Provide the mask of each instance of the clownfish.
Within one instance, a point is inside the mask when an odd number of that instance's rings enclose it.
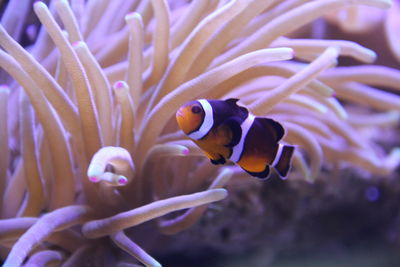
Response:
[[[235,163],[252,176],[260,178],[267,178],[270,173],[270,165],[278,172],[281,177],[285,177],[290,169],[291,161],[294,150],[293,146],[285,145],[278,143],[284,135],[284,129],[280,123],[268,118],[254,116],[244,107],[237,104],[238,99],[231,98],[226,100],[211,100],[201,99],[188,102],[179,108],[176,114],[177,123],[183,132],[202,149],[213,164],[224,164],[227,159]]]

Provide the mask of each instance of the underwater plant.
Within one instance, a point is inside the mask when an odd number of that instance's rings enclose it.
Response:
[[[367,133],[369,129],[391,129],[398,125],[400,108],[399,70],[378,65],[336,66],[340,56],[346,56],[367,64],[373,63],[377,56],[375,52],[352,41],[321,39],[298,39],[305,27],[320,17],[337,22],[333,10],[347,11],[349,23],[358,23],[356,7],[367,6],[377,10],[388,10],[393,3],[389,0],[268,0],[234,0],[152,1],[56,0],[33,3],[34,16],[30,13],[31,1],[10,0],[2,15],[0,29],[0,66],[2,71],[0,85],[0,149],[4,152],[0,158],[0,252],[6,266],[59,264],[65,266],[78,266],[90,260],[97,266],[115,266],[119,263],[161,266],[159,262],[148,254],[155,247],[168,245],[156,243],[160,236],[176,234],[195,224],[207,211],[207,205],[226,199],[228,183],[261,183],[233,165],[213,166],[197,146],[188,140],[179,129],[174,117],[179,107],[189,100],[238,98],[255,116],[266,116],[280,122],[286,132],[282,142],[295,146],[292,169],[287,182],[297,174],[309,182],[315,181],[321,172],[351,166],[375,175],[388,175],[400,165],[400,151],[397,147],[389,151],[379,147]],[[396,44],[395,16],[391,13],[386,19],[387,37]],[[133,257],[127,258],[112,247],[116,246]],[[393,52],[398,59],[398,46],[392,45]],[[236,193],[233,185],[231,195]]]

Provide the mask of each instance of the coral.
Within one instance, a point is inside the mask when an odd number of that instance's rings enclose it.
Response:
[[[346,56],[366,64],[373,63],[377,56],[375,52],[352,41],[325,39],[304,39],[306,27],[315,20],[311,35],[317,35],[315,24],[324,19],[349,31],[368,31],[363,22],[370,9],[377,15],[370,25],[384,22],[388,41],[395,57],[400,57],[395,44],[398,3],[394,4],[387,17],[380,15],[393,4],[388,0],[288,0],[284,1],[246,0],[141,1],[71,0],[51,0],[48,7],[43,1],[33,3],[34,16],[30,14],[30,1],[10,0],[5,9],[0,24],[0,64],[2,71],[0,93],[0,149],[5,152],[0,159],[0,251],[6,266],[58,264],[77,266],[89,259],[95,266],[142,263],[147,266],[161,266],[149,253],[162,249],[173,241],[162,236],[177,234],[196,224],[203,215],[210,216],[208,205],[216,210],[224,206],[228,187],[231,200],[240,195],[240,188],[248,188],[243,201],[252,203],[260,215],[264,210],[258,196],[263,184],[232,165],[218,167],[211,165],[198,148],[184,137],[173,118],[177,109],[189,99],[236,97],[256,115],[270,117],[282,123],[287,133],[283,141],[296,146],[291,174],[285,183],[316,182],[322,173],[338,171],[348,166],[375,175],[385,176],[393,172],[400,162],[400,150],[396,148],[382,149],[368,133],[377,129],[393,129],[398,123],[400,106],[398,70],[378,65],[336,66],[341,57]],[[129,259],[114,249],[114,245],[131,255]],[[223,217],[224,209],[217,213]]]

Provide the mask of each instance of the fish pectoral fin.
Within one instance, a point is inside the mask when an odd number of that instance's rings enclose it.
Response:
[[[240,122],[238,118],[231,118],[223,122],[222,127],[226,126],[230,129],[231,133],[231,139],[229,143],[224,145],[227,147],[233,147],[239,143],[242,133],[242,128],[241,130]]]
[[[273,134],[274,134],[275,140],[273,141],[279,142],[277,141],[281,140],[284,135],[285,132],[284,129],[281,124],[272,119],[261,117],[257,117],[257,119],[261,124],[265,130]]]
[[[220,165],[220,164],[222,165],[226,163],[226,162],[225,158],[221,156],[220,158],[216,160],[212,159],[210,159],[211,163],[215,165]]]
[[[213,154],[206,152],[204,152],[206,155],[210,160],[212,164],[217,165],[221,164],[225,164],[226,162],[225,158],[222,155],[218,154]]]

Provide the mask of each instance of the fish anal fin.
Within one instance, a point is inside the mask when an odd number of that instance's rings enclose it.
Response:
[[[274,132],[276,136],[276,140],[275,141],[277,142],[283,138],[285,132],[284,129],[280,123],[275,121],[275,120],[268,118],[261,117],[257,117],[257,119],[261,124],[265,130]]]
[[[214,153],[210,153],[205,151],[204,152],[208,158],[209,158],[211,163],[215,165],[224,164],[226,163],[226,161],[224,157],[222,155]]]
[[[242,167],[242,169],[252,176],[260,179],[267,179],[269,177],[270,171],[270,167],[267,165],[266,165],[264,170],[260,172],[253,172]]]
[[[238,118],[230,118],[226,120],[225,120],[221,126],[222,127],[227,127],[230,129],[231,135],[231,139],[229,143],[225,144],[226,147],[232,147],[238,144],[240,140],[242,133],[242,131],[239,120]]]

